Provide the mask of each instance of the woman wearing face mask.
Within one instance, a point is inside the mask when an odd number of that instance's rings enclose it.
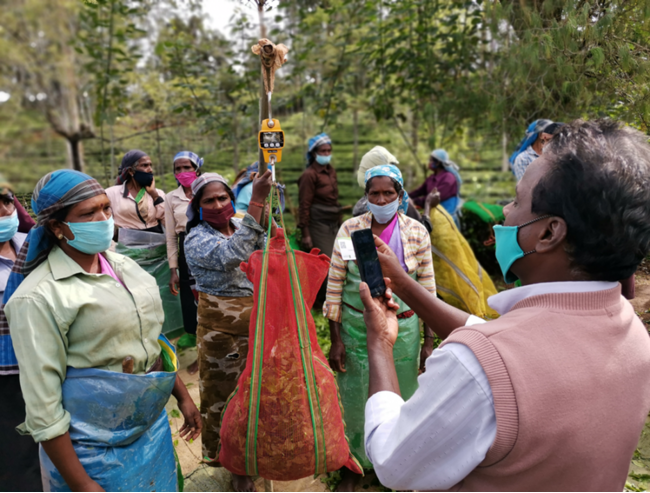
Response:
[[[42,487],[38,454],[38,445],[30,438],[17,435],[15,428],[25,420],[25,404],[19,381],[19,370],[3,308],[1,306],[0,311],[0,458],[0,482],[4,491],[40,491]],[[4,294],[8,278],[27,235],[19,232],[19,216],[14,202],[15,198],[8,183],[1,183],[0,188],[0,295]]]
[[[365,324],[363,318],[363,306],[359,293],[360,280],[358,267],[353,260],[343,260],[338,239],[350,238],[353,231],[370,228],[374,235],[384,239],[399,258],[404,271],[432,294],[436,293],[429,234],[422,224],[406,216],[408,196],[404,190],[401,172],[395,165],[382,165],[367,170],[365,178],[369,212],[361,216],[352,218],[344,222],[337,236],[328,278],[327,299],[323,308],[323,315],[329,319],[332,344],[330,352],[330,365],[337,375],[351,451],[364,467],[372,467],[366,456],[363,444],[364,430],[364,409],[368,393],[368,361]],[[420,359],[425,360],[431,353],[433,346],[433,332],[425,326],[425,348],[420,352],[420,338],[419,319],[409,307],[397,299],[400,306],[398,313],[400,332],[394,353],[401,394],[409,396],[415,392]],[[352,491],[359,477],[345,468],[339,491]]]
[[[330,163],[332,155],[332,145],[331,140],[327,134],[323,133],[310,138],[306,158],[307,164],[305,170],[298,181],[299,189],[299,222],[298,226],[302,231],[302,247],[306,252],[316,247],[324,254],[331,258],[337,231],[341,224],[341,207],[338,200],[339,196],[337,177],[336,171]],[[313,308],[320,308],[325,299],[326,283],[323,283]]]
[[[235,218],[234,195],[224,178],[215,173],[205,173],[192,183],[193,200],[187,210],[188,220],[185,253],[189,267],[196,280],[196,286],[199,293],[197,339],[201,396],[201,414],[205,430],[202,438],[203,456],[209,458],[209,466],[220,467],[218,456],[220,433],[221,413],[229,396],[235,389],[239,377],[245,367],[248,350],[249,325],[253,303],[253,285],[240,269],[240,264],[246,261],[253,252],[263,248],[266,229],[263,211],[263,204],[271,189],[271,171],[267,172],[253,180],[253,189],[247,212],[242,220]],[[251,478],[233,474],[233,486],[236,491],[255,491]]]
[[[179,187],[168,194],[165,203],[165,230],[167,246],[167,256],[171,274],[169,288],[174,297],[180,293],[180,297],[183,319],[183,325],[186,335],[179,340],[179,347],[192,347],[196,346],[197,307],[192,288],[194,281],[187,265],[184,250],[185,231],[187,222],[186,211],[193,196],[191,188],[192,184],[200,174],[200,169],[204,162],[202,158],[190,151],[181,151],[174,157],[173,166],[174,174]],[[193,374],[198,371],[198,360],[188,367],[188,373]]]
[[[108,251],[113,234],[113,220],[110,201],[99,183],[85,174],[70,170],[60,170],[48,174],[39,181],[33,193],[32,206],[37,215],[37,225],[28,235],[8,282],[4,297],[6,313],[20,369],[20,380],[26,404],[26,421],[18,428],[42,445],[41,462],[44,486],[50,491],[112,491],[175,490],[177,486],[173,446],[165,406],[172,393],[178,400],[178,405],[186,420],[180,434],[187,439],[197,438],[201,429],[200,416],[183,383],[177,376],[175,355],[161,333],[162,305],[154,279],[127,257]]]
[[[110,201],[113,210],[115,225],[119,228],[142,230],[159,233],[163,233],[161,222],[164,220],[165,210],[164,204],[165,198],[165,192],[155,188],[152,160],[147,154],[139,150],[130,150],[123,156],[115,186],[106,189],[106,193]]]

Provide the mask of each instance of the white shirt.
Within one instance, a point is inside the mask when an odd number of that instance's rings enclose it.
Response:
[[[477,358],[467,346],[457,343],[450,343],[435,350],[426,362],[426,372],[418,377],[418,391],[406,402],[398,395],[389,391],[378,392],[367,400],[365,412],[365,441],[366,453],[383,485],[397,490],[430,490],[449,489],[464,478],[483,461],[496,436],[496,419],[492,394],[488,379]],[[595,292],[615,288],[616,282],[585,281],[573,282],[541,283],[508,290],[489,298],[488,304],[501,315],[507,313],[516,303],[531,296],[553,293]],[[466,326],[487,322],[471,314],[466,321]]]

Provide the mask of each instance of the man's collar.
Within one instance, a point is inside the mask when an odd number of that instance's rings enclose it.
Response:
[[[325,173],[329,173],[329,169],[331,168],[330,164],[325,165],[321,165],[314,161],[311,165],[317,173],[318,172]]]
[[[568,281],[564,282],[558,282],[538,283],[507,290],[499,293],[488,298],[488,305],[495,310],[501,315],[508,313],[517,303],[527,298],[534,296],[547,294],[570,293],[596,292],[611,289],[617,286],[617,282],[595,281]]]

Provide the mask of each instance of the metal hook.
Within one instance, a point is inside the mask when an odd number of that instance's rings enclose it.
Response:
[[[267,94],[268,100],[268,125],[271,129],[274,125],[272,117],[272,108],[271,106],[272,92],[268,92]]]
[[[276,181],[275,168],[276,160],[276,156],[274,155],[270,155],[269,158],[269,165],[271,166],[272,176],[272,182],[275,183]]]

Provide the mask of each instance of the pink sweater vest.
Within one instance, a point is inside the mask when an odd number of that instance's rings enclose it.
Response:
[[[599,292],[539,295],[522,300],[507,314],[492,322],[456,329],[445,341],[465,344],[473,351],[486,373],[493,393],[497,425],[496,438],[483,463],[453,489],[472,491],[553,491],[622,491],[632,456],[650,408],[650,338],[646,329],[618,288]]]

